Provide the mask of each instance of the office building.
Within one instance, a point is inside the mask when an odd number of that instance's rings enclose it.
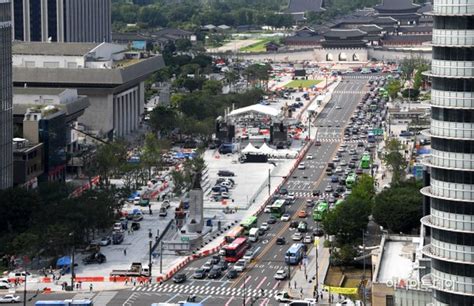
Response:
[[[24,41],[83,42],[111,42],[111,0],[15,0],[11,8],[12,12],[14,40]]]
[[[129,51],[126,46],[107,43],[53,43],[31,42],[19,42],[13,44],[13,78],[15,88],[31,88],[35,87],[63,89],[77,89],[78,94],[87,96],[91,105],[86,109],[84,115],[79,118],[79,122],[90,132],[105,138],[124,137],[137,129],[143,119],[145,96],[145,80],[154,72],[165,66],[162,56],[139,51]]]
[[[13,136],[12,109],[12,77],[11,30],[10,0],[0,0],[0,189],[4,189],[13,186],[13,148],[12,140]]]
[[[422,232],[426,232],[425,239],[427,243],[423,248],[424,255],[431,259],[431,272],[423,277],[426,282],[430,283],[433,293],[432,305],[470,306],[474,305],[474,123],[474,2],[470,0],[435,0],[433,4],[434,27],[432,40],[433,44],[432,70],[429,74],[432,80],[431,104],[432,108],[430,133],[432,146],[430,162],[430,179],[429,186],[422,189],[422,193],[430,203],[429,213],[422,218]]]

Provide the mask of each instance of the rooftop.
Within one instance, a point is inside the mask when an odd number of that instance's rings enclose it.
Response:
[[[416,4],[413,3],[413,0],[383,0],[381,4],[375,6],[375,9],[380,12],[381,11],[392,11],[409,10],[413,10],[411,9],[417,10],[420,6]]]
[[[101,44],[97,43],[55,43],[33,42],[14,42],[12,45],[12,53],[18,55],[42,55],[65,56],[83,56],[85,55],[95,48]]]
[[[367,33],[359,29],[331,29],[331,30],[323,34],[325,38],[339,38],[343,39],[352,38],[357,38],[365,36]]]
[[[415,270],[414,254],[419,246],[419,237],[401,237],[390,240],[385,240],[380,259],[380,264],[376,280],[378,283],[385,283],[389,281],[393,281],[395,279],[410,279],[414,278]]]
[[[290,0],[289,3],[288,8],[288,12],[292,13],[307,12],[319,12],[324,10],[323,5],[323,0]]]

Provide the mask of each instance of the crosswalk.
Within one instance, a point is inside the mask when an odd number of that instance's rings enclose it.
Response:
[[[354,94],[358,95],[360,94],[364,94],[367,92],[365,91],[355,91],[347,90],[349,91],[343,90],[335,90],[333,94]]]
[[[322,136],[317,138],[317,140],[321,142],[331,142],[329,143],[340,142],[344,140],[340,137],[341,138],[335,137],[327,137]],[[369,142],[365,139],[361,139],[355,140],[356,139],[351,139],[349,140],[344,141],[344,143],[351,144],[355,144],[361,142],[362,142],[365,144]]]
[[[166,283],[164,284],[153,284],[146,286],[136,286],[132,288],[132,291],[141,292],[155,292],[170,293],[185,292],[186,294],[205,295],[235,296],[244,296],[244,294],[249,297],[255,297],[263,295],[261,289],[251,288],[246,288],[244,293],[244,288],[233,288],[226,286],[206,286],[184,285],[177,284],[171,283]],[[271,289],[269,290],[264,290],[265,297],[271,298],[280,291],[275,289]]]

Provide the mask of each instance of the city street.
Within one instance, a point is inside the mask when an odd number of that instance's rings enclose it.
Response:
[[[209,259],[205,258],[195,261],[181,271],[187,275],[188,281],[182,284],[175,284],[170,280],[162,284],[154,284],[150,286],[141,286],[117,294],[113,299],[113,305],[148,305],[150,301],[159,302],[175,302],[184,300],[191,295],[196,295],[197,299],[207,305],[242,305],[244,297],[247,305],[252,301],[256,301],[254,305],[275,305],[273,297],[277,292],[288,287],[288,281],[278,281],[273,278],[277,270],[287,267],[284,261],[284,254],[292,243],[291,236],[295,230],[289,230],[290,222],[277,221],[251,248],[259,250],[257,256],[240,276],[234,280],[229,280],[224,276],[216,280],[193,280],[191,275]],[[292,220],[300,220],[296,214],[298,210],[306,208],[306,198],[311,197],[314,189],[324,190],[330,178],[325,175],[324,170],[327,164],[335,154],[342,139],[343,129],[361,98],[365,90],[368,78],[363,78],[358,75],[353,77],[345,76],[344,80],[336,89],[330,102],[316,120],[314,128],[318,127],[317,140],[321,140],[321,146],[312,146],[306,156],[312,155],[313,159],[303,158],[307,169],[294,171],[285,186],[289,192],[294,192],[298,198],[294,204],[288,206],[286,211],[292,215]],[[311,229],[316,225],[310,214],[305,220]],[[283,245],[276,245],[276,237],[285,237],[287,243]],[[268,216],[264,212],[259,218],[259,225],[267,220]],[[357,141],[349,142],[347,149],[356,148]],[[314,276],[314,272],[308,272],[310,277]]]

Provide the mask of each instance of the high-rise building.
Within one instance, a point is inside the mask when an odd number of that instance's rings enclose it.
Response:
[[[430,185],[422,189],[422,193],[430,200],[430,213],[421,220],[428,244],[422,250],[423,254],[431,259],[431,272],[422,279],[431,285],[433,296],[432,305],[470,306],[474,305],[474,67],[474,0],[434,0],[433,7],[434,24],[432,41],[433,45],[432,70],[430,74],[432,81],[431,104],[432,108],[430,133],[432,148],[430,162]]]
[[[13,186],[13,145],[12,141],[13,135],[12,92],[12,50],[11,39],[12,35],[11,28],[11,15],[10,0],[0,0],[0,189],[4,189]]]
[[[13,31],[15,40],[25,41],[84,42],[111,42],[111,0],[14,0],[12,7]]]

